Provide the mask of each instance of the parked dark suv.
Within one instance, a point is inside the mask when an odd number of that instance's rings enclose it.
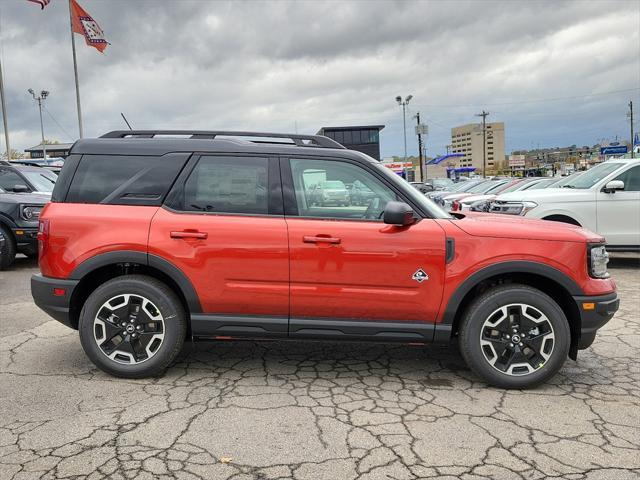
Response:
[[[408,344],[458,341],[468,366],[489,383],[508,388],[528,387],[548,380],[567,360],[592,343],[599,328],[611,319],[618,307],[615,283],[609,278],[604,237],[566,224],[501,215],[447,213],[377,161],[321,136],[225,132],[121,131],[75,143],[39,221],[40,274],[31,278],[34,301],[53,317],[79,332],[84,351],[99,368],[116,376],[136,378],[160,374],[176,357],[186,339],[269,338],[384,341]],[[347,186],[359,181],[373,193],[363,205],[310,205],[309,188],[321,182],[339,182]]]

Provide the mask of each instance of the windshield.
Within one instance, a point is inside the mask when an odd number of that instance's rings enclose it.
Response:
[[[451,179],[447,178],[437,178],[429,180],[428,179],[428,183],[430,183],[435,187],[450,187],[454,185],[453,181]]]
[[[466,193],[484,193],[491,189],[496,185],[497,181],[486,181],[478,184],[472,188],[464,191],[468,192]]]
[[[40,171],[26,170],[20,171],[35,188],[37,192],[52,192],[57,178],[55,174],[47,170],[43,169]]]
[[[562,187],[565,188],[588,189],[617,169],[623,164],[617,163],[604,162],[581,174],[563,185]]]
[[[514,184],[500,191],[502,192],[499,193],[507,193],[520,190],[532,183],[531,181],[519,181]]]

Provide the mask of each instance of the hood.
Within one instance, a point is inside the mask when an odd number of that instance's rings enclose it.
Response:
[[[575,197],[580,197],[594,193],[589,189],[550,188],[546,189],[518,191],[500,194],[496,197],[496,200],[501,201],[534,201],[538,200],[545,201],[555,201],[556,199],[569,200]]]
[[[599,235],[580,227],[564,223],[507,215],[469,212],[463,216],[457,215],[458,219],[452,221],[456,226],[468,234],[474,236],[534,240],[565,241],[584,243],[589,242],[604,242],[604,238]]]
[[[36,205],[44,205],[52,200],[50,194],[28,193],[0,193],[0,203],[10,203],[19,204],[26,203]]]

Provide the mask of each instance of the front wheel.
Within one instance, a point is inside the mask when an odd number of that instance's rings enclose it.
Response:
[[[154,278],[141,275],[130,275],[115,278],[106,282],[95,290],[87,299],[80,314],[79,333],[82,346],[90,360],[100,369],[112,375],[127,378],[142,378],[161,374],[174,360],[182,348],[186,334],[186,320],[184,310],[176,294],[163,283]]]
[[[529,388],[545,382],[558,372],[567,358],[570,345],[570,330],[565,314],[555,301],[543,292],[527,286],[514,284],[493,288],[475,299],[466,311],[462,320],[459,339],[461,352],[468,366],[491,385],[504,388]]]

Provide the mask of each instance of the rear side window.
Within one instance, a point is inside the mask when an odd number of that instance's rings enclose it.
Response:
[[[237,157],[203,156],[198,162],[184,184],[183,210],[216,213],[254,214],[268,214],[268,162],[267,158],[249,157]]]
[[[123,205],[160,205],[176,177],[186,162],[189,155],[184,153],[174,153],[161,156],[126,156],[104,155],[84,155],[77,168],[66,197],[66,202],[75,203],[97,203]]]

